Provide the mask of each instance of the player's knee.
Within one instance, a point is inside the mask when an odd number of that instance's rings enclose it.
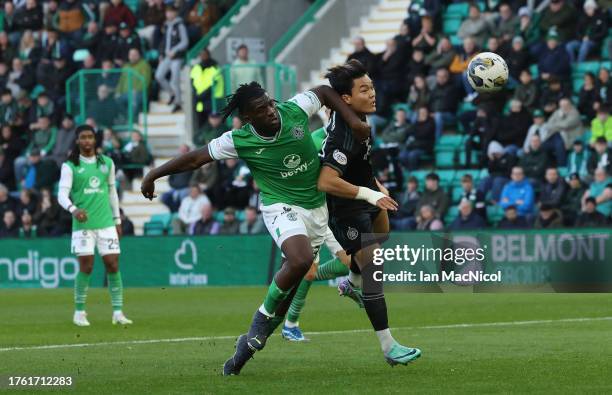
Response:
[[[118,266],[119,266],[117,261],[111,261],[109,262],[105,262],[106,271],[109,273],[114,273],[118,272]]]
[[[310,268],[313,262],[314,257],[312,253],[302,253],[297,255],[288,261],[294,271],[306,274]]]

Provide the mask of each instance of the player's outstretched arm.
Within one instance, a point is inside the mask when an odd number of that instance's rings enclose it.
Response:
[[[317,186],[319,190],[332,195],[348,199],[364,200],[373,205],[386,210],[396,211],[398,207],[398,203],[390,197],[379,191],[376,191],[366,187],[359,187],[348,182],[342,179],[339,172],[335,169],[329,166],[323,165],[320,172]]]
[[[154,181],[165,176],[184,172],[194,170],[214,160],[210,155],[208,146],[203,147],[179,156],[148,172],[143,179],[141,187],[141,192],[145,198],[151,200],[156,196],[154,193]]]
[[[347,105],[333,88],[325,85],[320,85],[310,90],[317,95],[321,104],[340,114],[352,130],[355,136],[360,140],[366,140],[370,135],[370,126],[359,118],[351,108]]]

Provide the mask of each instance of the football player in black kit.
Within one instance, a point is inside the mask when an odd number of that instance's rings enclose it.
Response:
[[[373,252],[386,238],[389,232],[389,222],[387,210],[396,210],[398,205],[388,194],[387,190],[374,177],[371,162],[372,136],[362,141],[355,139],[350,128],[339,115],[332,113],[327,129],[327,137],[323,144],[322,153],[322,165],[317,187],[327,193],[327,203],[329,214],[329,225],[336,239],[351,257],[350,277],[339,285],[340,294],[361,293],[363,274],[363,303],[367,314],[380,342],[386,361],[391,365],[406,364],[418,358],[422,354],[419,349],[406,347],[395,341],[391,335],[388,324],[387,311],[382,282],[373,281]],[[358,61],[352,60],[343,65],[331,68],[326,76],[332,86],[355,113],[363,119],[376,110],[376,98],[372,80],[368,77],[365,67]],[[376,266],[375,270],[382,270],[382,266]]]

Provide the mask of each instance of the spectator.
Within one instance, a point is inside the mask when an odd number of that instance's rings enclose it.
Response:
[[[539,23],[541,31],[544,35],[553,28],[557,31],[561,42],[567,42],[575,36],[575,29],[576,11],[569,1],[565,0],[550,0],[549,5],[542,13]]]
[[[128,61],[128,57],[130,50],[134,49],[138,50],[140,56],[141,43],[141,39],[126,22],[121,22],[119,25],[119,35],[118,35],[113,54],[114,63],[121,67]],[[150,79],[150,73],[147,78]]]
[[[430,108],[434,116],[435,126],[436,127],[435,132],[436,139],[442,135],[443,128],[445,123],[455,122],[455,116],[459,100],[459,96],[456,87],[450,80],[448,70],[444,69],[438,69],[436,72],[436,83],[430,95]]]
[[[91,101],[88,105],[88,115],[92,117],[99,126],[111,128],[115,125],[115,121],[118,115],[119,105],[112,95],[108,86],[104,85],[100,85],[97,89],[97,98]]]
[[[575,226],[578,227],[602,227],[607,226],[609,222],[603,214],[597,210],[597,200],[593,197],[587,197],[585,201],[583,209],[576,219]]]
[[[8,64],[11,64],[14,58],[18,56],[15,46],[11,45],[9,41],[7,32],[3,31],[0,31],[0,60]]]
[[[484,228],[486,225],[484,219],[473,210],[472,202],[466,199],[462,199],[459,204],[459,216],[450,224],[449,229],[452,230],[471,230]]]
[[[511,170],[516,164],[517,160],[515,156],[509,153],[504,153],[503,147],[498,143],[490,143],[487,150],[488,164],[488,171],[489,175],[482,180],[479,188],[485,196],[490,192],[491,200],[494,202],[499,202],[503,188],[510,179]]]
[[[537,229],[558,228],[563,226],[563,219],[561,211],[559,209],[547,204],[543,203],[540,208],[539,212],[536,219],[534,223],[534,228]]]
[[[423,106],[427,106],[429,102],[430,96],[430,92],[424,76],[420,75],[416,75],[414,79],[413,84],[411,85],[408,97],[408,104],[413,111],[410,119],[412,123],[416,122],[418,117],[418,113],[417,109]]]
[[[155,41],[155,36],[159,36],[159,32],[159,27],[163,25],[165,21],[165,6],[163,0],[147,0],[140,3],[139,14],[139,19],[143,21],[143,27],[138,30],[139,36],[146,40],[151,48],[157,48],[159,43],[159,37]]]
[[[464,40],[469,37],[473,38],[478,46],[482,47],[486,38],[490,35],[490,26],[484,15],[482,15],[477,4],[473,3],[469,7],[469,16],[461,24],[457,34],[460,38]]]
[[[353,40],[354,52],[348,56],[347,61],[355,59],[362,63],[368,72],[369,75],[373,76],[376,68],[376,57],[367,47],[365,41],[362,37],[357,37]]]
[[[407,22],[403,21],[400,26],[400,29],[398,34],[394,36],[394,39],[397,43],[398,49],[405,57],[412,52],[412,38],[410,32],[410,28]]]
[[[34,212],[33,217],[34,223],[37,223],[37,234],[40,236],[57,236],[64,233],[66,229],[62,229],[61,219],[62,210],[57,201],[48,188],[41,189],[41,196],[38,202],[37,208]]]
[[[265,233],[265,226],[261,217],[257,212],[256,208],[251,206],[247,206],[245,210],[245,220],[240,224],[239,229],[239,234],[260,234]]]
[[[41,64],[38,66],[45,66],[51,63],[54,58],[60,58],[64,56],[68,56],[69,52],[69,48],[65,41],[61,40],[59,36],[59,32],[53,28],[47,28],[46,33],[42,35],[41,40]]]
[[[499,6],[499,16],[496,22],[496,25],[494,29],[497,35],[499,35],[504,42],[509,42],[513,37],[518,26],[518,22],[517,18],[510,7],[508,3],[501,3]]]
[[[173,234],[181,234],[185,233],[187,229],[200,219],[203,206],[211,206],[210,202],[206,195],[202,194],[198,186],[195,185],[191,187],[189,195],[182,200],[179,209],[178,216],[172,220]]]
[[[573,172],[569,177],[569,187],[562,199],[561,209],[563,216],[565,225],[570,227],[574,225],[581,209],[581,201],[586,189],[583,185],[578,174]]]
[[[434,27],[432,18],[428,15],[423,15],[421,19],[421,28],[418,35],[412,40],[412,44],[413,50],[422,50],[425,54],[429,54],[435,47],[436,43],[436,36],[434,31]]]
[[[194,135],[194,143],[197,146],[202,146],[209,143],[213,139],[218,137],[226,131],[227,127],[223,123],[222,116],[218,113],[211,113],[208,117],[207,121],[196,135]]]
[[[587,169],[590,175],[594,175],[597,169],[602,169],[608,174],[606,175],[612,176],[612,147],[608,147],[606,140],[602,137],[598,137],[594,145],[594,148],[590,154],[587,165]]]
[[[545,174],[545,181],[542,185],[539,198],[541,205],[547,205],[554,209],[557,209],[561,207],[563,197],[566,193],[567,186],[564,180],[559,175],[558,169],[555,167],[547,167]]]
[[[519,100],[523,105],[526,109],[530,110],[534,109],[538,102],[538,98],[539,94],[537,84],[533,81],[531,73],[528,69],[523,69],[520,73],[519,79],[520,83],[516,88],[514,94],[513,99]]]
[[[134,29],[136,26],[136,19],[130,8],[123,3],[123,0],[110,0],[111,3],[106,10],[104,16],[104,25],[114,25],[118,26],[122,23],[125,23],[130,29]]]
[[[32,213],[35,212],[37,205],[36,199],[33,196],[34,191],[27,189],[22,189],[19,193],[19,201],[17,209],[15,212],[18,218],[25,211]]]
[[[413,176],[408,178],[406,189],[396,198],[399,205],[398,210],[391,215],[390,222],[394,230],[408,230],[413,229],[416,225],[415,215],[418,202],[420,198],[420,193],[418,190],[418,180]]]
[[[133,77],[132,73],[123,72],[120,76],[116,91],[120,96],[119,100],[124,104],[124,108],[128,109],[129,105],[130,95],[133,105],[132,114],[137,114],[142,111],[143,101],[143,90],[148,96],[148,89],[150,85],[152,72],[149,64],[141,55],[140,49],[136,48],[131,48],[128,53],[128,63],[123,65],[123,70],[134,70],[136,75],[143,77],[142,81],[138,78]]]
[[[531,121],[531,116],[522,106],[521,102],[515,99],[510,101],[510,112],[502,121],[504,128],[496,128],[492,138],[503,146],[505,152],[516,154],[526,138]]]
[[[418,202],[417,207],[417,211],[421,212],[421,207],[426,205],[432,208],[436,217],[442,218],[446,213],[449,203],[448,195],[439,186],[439,176],[435,173],[429,173],[425,179],[425,189]]]
[[[8,81],[6,85],[11,91],[14,97],[19,97],[23,94],[24,95],[28,92],[33,88],[35,84],[35,80],[33,75],[31,71],[28,67],[24,66],[23,61],[17,57],[12,60],[12,70],[8,77]]]
[[[192,226],[189,233],[193,235],[214,235],[218,234],[221,226],[218,222],[214,220],[212,207],[210,204],[202,205],[201,212],[201,218],[196,222]]]
[[[516,33],[522,37],[526,45],[530,50],[535,49],[540,40],[539,15],[532,17],[532,13],[529,7],[525,6],[520,8],[518,13],[519,17],[519,24]]]
[[[449,70],[455,77],[457,81],[462,81],[466,93],[470,94],[469,98],[470,102],[475,97],[473,88],[468,84],[466,73],[469,63],[477,53],[477,48],[474,40],[471,36],[464,39],[463,44],[462,51],[456,54],[449,68]]]
[[[122,235],[125,236],[132,236],[135,234],[134,231],[134,225],[132,221],[125,215],[124,211],[120,207],[120,215],[122,231]]]
[[[546,167],[549,162],[549,156],[547,152],[542,149],[541,139],[539,135],[535,134],[531,138],[529,149],[519,160],[519,164],[524,171],[525,175],[536,189],[539,189],[539,184],[542,180],[545,174]]]
[[[219,169],[219,174],[218,178],[219,182],[215,186],[215,202],[218,208],[224,208],[228,206],[241,208],[246,206],[249,196],[250,172],[247,166],[235,159],[227,159]]]
[[[13,162],[7,159],[4,149],[0,146],[0,185],[7,185],[10,189],[15,189],[15,185],[14,170]]]
[[[42,115],[37,122],[30,125],[30,128],[32,132],[32,140],[26,149],[26,153],[30,152],[31,150],[35,148],[39,150],[43,156],[50,154],[53,150],[56,142],[57,134],[57,128],[52,125],[51,120],[48,116]]]
[[[118,38],[118,25],[114,24],[105,24],[103,32],[100,34],[93,32],[91,33],[95,35],[91,38],[92,41],[90,45],[95,45],[94,47],[96,51],[94,56],[98,59],[107,59],[111,58],[114,52]]]
[[[21,226],[19,227],[18,236],[20,238],[28,238],[28,239],[37,237],[37,227],[32,221],[32,216],[29,211],[24,211],[21,215]]]
[[[525,229],[530,228],[526,218],[523,216],[519,216],[517,210],[516,206],[512,205],[508,205],[504,211],[504,218],[498,223],[497,228],[500,229]]]
[[[592,197],[596,199],[597,206],[597,210],[607,218],[609,217],[612,212],[612,195],[610,192],[610,184],[612,184],[612,177],[608,176],[603,168],[596,168],[594,175],[594,179],[589,188],[583,196],[583,205],[585,204],[587,198]]]
[[[30,31],[40,31],[43,27],[43,14],[42,7],[40,7],[36,0],[27,0],[24,5],[16,10],[12,22],[14,30],[19,32]]]
[[[17,222],[15,212],[9,210],[4,212],[2,225],[0,228],[0,238],[15,238],[19,236],[19,226]]]
[[[224,210],[224,220],[219,229],[219,234],[228,235],[234,235],[239,233],[239,228],[240,224],[236,217],[236,210],[232,207],[226,207]]]
[[[164,25],[165,32],[160,47],[160,57],[158,66],[154,76],[163,90],[171,93],[171,98],[169,103],[174,105],[172,112],[178,112],[181,108],[180,74],[184,56],[188,47],[188,37],[186,28],[181,17],[178,16],[176,7],[171,4],[166,6],[166,22]],[[170,80],[167,79],[167,73],[170,73]]]
[[[568,53],[560,43],[561,40],[559,34],[556,29],[552,29],[546,36],[546,44],[538,54],[537,56],[538,62],[538,67],[541,79],[547,81],[553,75],[564,80],[569,79],[571,72],[570,61]]]
[[[529,129],[523,147],[523,152],[527,154],[530,150],[530,144],[531,140],[534,135],[539,135],[542,143],[541,148],[546,152],[549,157],[554,157],[555,163],[559,166],[565,166],[567,162],[567,158],[564,139],[558,131],[553,132],[549,128],[549,124],[544,122],[544,113],[540,110],[535,110],[533,119],[534,123]]]
[[[62,119],[61,126],[57,131],[55,144],[50,154],[50,158],[54,160],[57,164],[59,166],[67,160],[69,151],[70,151],[74,144],[75,138],[75,128],[74,121],[71,115],[66,113]]]
[[[131,131],[131,140],[122,148],[122,161],[124,165],[132,165],[131,168],[122,168],[129,181],[136,177],[141,177],[143,172],[141,168],[152,162],[152,157],[139,131]]]
[[[608,10],[599,11],[596,0],[585,0],[583,7],[584,12],[578,17],[576,33],[577,37],[566,44],[566,48],[570,57],[571,62],[584,62],[591,51],[600,47],[602,42],[608,34]],[[576,52],[579,53],[576,59]]]
[[[246,44],[241,44],[236,51],[236,58],[233,63],[230,71],[231,91],[234,92],[240,85],[249,83],[253,81],[259,82],[261,85],[263,82],[263,77],[260,69],[255,62],[249,59],[249,50]]]
[[[0,162],[0,172],[2,175],[0,178],[0,183],[6,185],[9,189],[14,190],[15,188],[15,182],[14,163],[21,151],[23,146],[22,139],[13,132],[13,127],[6,125],[1,127],[0,140],[0,149],[2,152],[1,156],[4,158]]]
[[[507,183],[504,187],[501,195],[500,206],[505,209],[509,206],[516,206],[518,211],[519,216],[532,216],[534,205],[534,193],[532,185],[525,179],[525,174],[522,167],[516,166],[512,168],[511,181]]]
[[[16,211],[18,207],[18,203],[17,200],[10,196],[8,190],[6,186],[0,183],[0,216],[3,216],[4,212],[9,211]]]
[[[578,95],[578,106],[577,106],[579,113],[589,119],[593,119],[596,115],[596,103],[600,103],[599,90],[597,89],[595,75],[589,71],[584,74],[584,83]]]
[[[449,68],[456,54],[456,53],[448,37],[444,35],[439,41],[435,51],[433,51],[425,57],[425,62],[430,68],[430,70],[436,70],[440,68]]]
[[[435,142],[435,123],[430,116],[426,106],[422,106],[418,108],[418,118],[414,124],[408,128],[407,137],[404,148],[400,154],[400,161],[408,170],[416,170],[419,162],[425,154],[432,155]]]
[[[26,164],[25,175],[23,179],[22,186],[25,188],[30,189],[53,188],[54,184],[59,180],[59,169],[55,162],[50,159],[42,158],[38,148],[33,148],[30,152],[28,158],[28,163]]]
[[[123,161],[121,149],[121,143],[115,133],[109,128],[105,128],[103,131],[103,138],[99,150],[105,155],[109,156],[119,168]]]
[[[376,98],[377,102],[377,114],[384,116],[390,112],[392,103],[402,101],[403,87],[404,60],[403,56],[397,49],[397,42],[390,38],[386,43],[386,47],[385,51],[377,55],[377,67],[375,83],[377,92]]]
[[[215,5],[209,1],[203,0],[196,0],[189,12],[187,16],[188,30],[190,42],[195,43],[203,36],[207,33],[217,20],[217,9]]]
[[[35,38],[33,32],[30,30],[25,30],[22,35],[19,46],[19,56],[22,60],[24,66],[28,67],[32,67],[36,65],[40,60],[41,53],[39,47],[38,42]],[[30,0],[31,3],[36,0]]]
[[[528,51],[524,48],[524,41],[521,36],[517,36],[512,39],[512,44],[510,49],[506,55],[505,59],[507,63],[510,77],[515,80],[519,80],[521,72],[525,70],[529,73],[528,71],[529,63],[529,55]],[[531,78],[528,80],[531,81]]]
[[[14,124],[16,119],[18,115],[18,109],[17,104],[15,100],[13,100],[12,94],[10,90],[5,88],[1,93],[0,102],[0,125],[10,125]]]
[[[386,145],[392,144],[392,145],[396,146],[403,143],[406,139],[408,131],[410,124],[408,123],[405,109],[399,107],[395,112],[395,120],[388,125],[382,132],[380,136],[380,140]]]
[[[555,111],[546,123],[548,129],[550,133],[554,133],[559,132],[563,138],[566,147],[568,150],[574,140],[581,137],[583,132],[582,121],[581,123],[580,115],[569,98],[562,98],[559,102],[559,109]],[[557,164],[565,167],[565,159]]]
[[[218,172],[216,162],[211,162],[202,166],[194,171],[191,179],[190,184],[199,186],[201,191],[206,194],[215,206],[218,205],[213,192],[217,179]]]
[[[79,44],[80,49],[86,49],[89,53],[92,58],[89,60],[85,60],[90,64],[86,66],[84,63],[84,67],[94,68],[92,63],[91,60],[92,59],[95,59],[104,52],[99,51],[99,47],[102,40],[103,34],[100,30],[98,23],[94,21],[92,21],[87,24],[87,28],[82,37]]]
[[[600,67],[598,74],[598,78],[599,94],[600,100],[599,105],[605,105],[609,106],[612,105],[612,80],[610,77],[610,71],[605,67]]]
[[[90,79],[95,82],[95,88],[92,88],[92,91],[95,91],[102,85],[106,86],[109,92],[114,92],[118,84],[120,74],[111,72],[115,67],[113,60],[103,58],[102,63],[102,72],[98,75],[96,79]]]
[[[72,71],[68,66],[65,58],[55,56],[50,64],[37,70],[37,80],[45,89],[51,98],[55,101],[62,99],[65,94],[66,82],[69,77],[72,73]]]
[[[412,56],[406,67],[408,71],[404,79],[404,86],[411,86],[413,82],[415,77],[419,75],[427,75],[429,70],[429,65],[425,61],[423,50],[417,49],[412,52]]]
[[[609,107],[606,105],[601,105],[597,111],[597,116],[591,122],[591,129],[592,133],[590,141],[592,145],[596,142],[598,138],[603,137],[608,143],[612,143],[612,118],[609,114]]]
[[[171,190],[163,193],[160,198],[163,204],[167,206],[171,213],[177,212],[182,201],[190,192],[190,185],[193,173],[191,170],[187,172],[173,174],[168,177],[168,182]],[[179,148],[179,155],[184,155],[190,151],[190,147],[183,143]]]
[[[74,42],[78,42],[82,35],[81,30],[84,26],[91,21],[91,14],[88,8],[79,1],[73,0],[65,0],[60,2],[57,13],[58,18],[54,22],[54,27],[69,41]]]
[[[443,229],[444,225],[440,219],[436,218],[434,209],[429,205],[422,205],[418,210],[419,214],[417,217],[417,222],[416,229],[423,231],[435,231]]]
[[[497,54],[506,60],[508,66],[508,54],[511,46],[509,42],[504,41],[496,35],[491,35],[486,42],[486,47],[487,51],[492,52]]]
[[[579,178],[586,179],[589,177],[589,173],[587,165],[589,161],[590,151],[584,148],[584,145],[582,141],[578,139],[574,141],[573,148],[568,157],[568,172],[571,174],[577,174]]]
[[[465,200],[469,201],[472,205],[473,211],[483,219],[486,220],[487,216],[486,209],[485,198],[484,193],[480,190],[475,188],[474,185],[472,175],[468,173],[469,174],[464,174],[461,178],[462,195],[460,200]]]

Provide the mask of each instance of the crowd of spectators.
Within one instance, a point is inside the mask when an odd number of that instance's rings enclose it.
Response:
[[[0,208],[0,236],[56,236],[70,232],[70,216],[58,207],[55,195],[60,167],[73,147],[76,122],[87,122],[98,131],[98,152],[111,156],[117,166],[121,188],[131,188],[131,180],[142,173],[142,167],[152,163],[152,156],[142,135],[138,131],[115,128],[126,123],[128,102],[132,103],[135,120],[142,109],[142,92],[152,101],[158,96],[160,90],[168,90],[173,111],[180,111],[181,97],[178,74],[190,45],[195,44],[232,4],[233,0],[142,0],[126,4],[121,0],[2,0],[0,43]],[[67,112],[66,82],[76,71],[98,69],[104,71],[85,75],[83,102],[86,116],[81,115],[76,119]],[[135,70],[143,78],[131,78],[127,70]]]

